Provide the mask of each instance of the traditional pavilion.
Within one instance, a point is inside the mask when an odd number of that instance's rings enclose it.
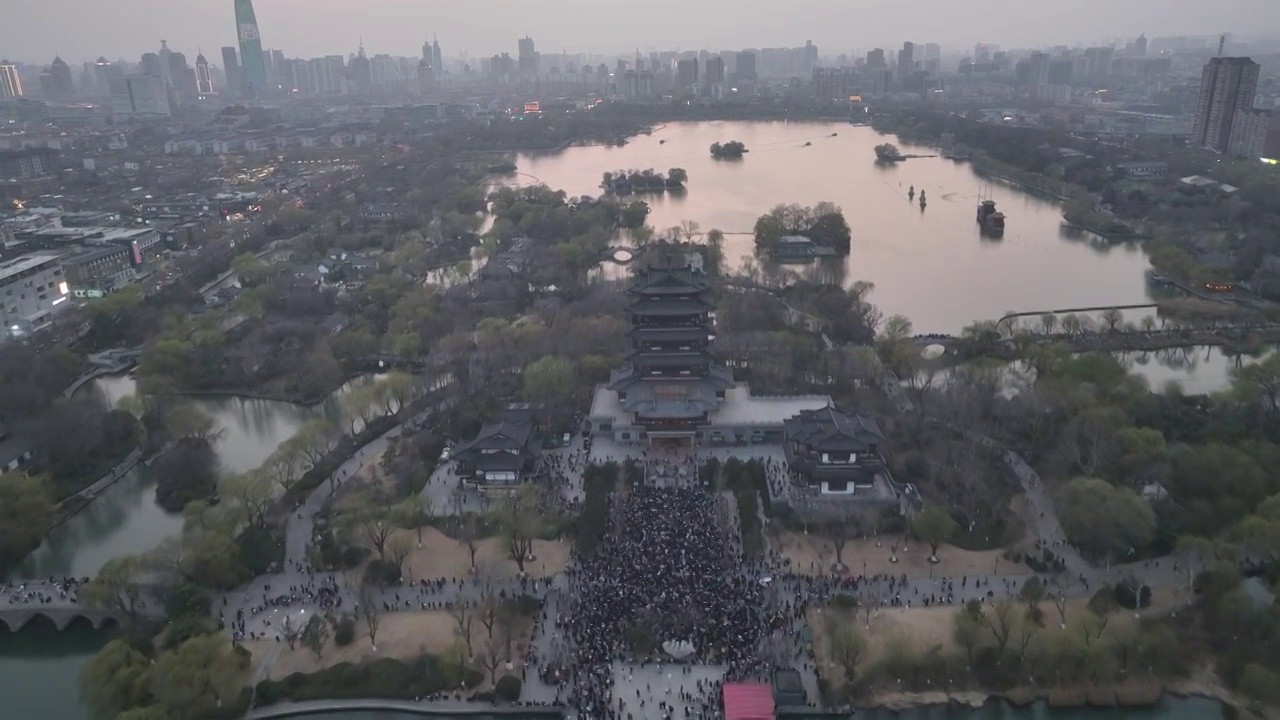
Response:
[[[514,404],[504,408],[496,422],[485,424],[475,438],[454,448],[451,456],[457,463],[458,474],[466,481],[475,485],[490,488],[510,487],[521,484],[534,472],[542,441],[537,422],[536,408],[528,405]]]
[[[710,417],[725,399],[725,392],[735,386],[731,372],[711,355],[714,309],[707,280],[700,269],[686,262],[671,260],[664,264],[651,266],[639,272],[629,286],[630,351],[627,365],[613,372],[606,388],[616,394],[616,401],[647,439],[668,438],[694,438],[700,429],[710,424]]]

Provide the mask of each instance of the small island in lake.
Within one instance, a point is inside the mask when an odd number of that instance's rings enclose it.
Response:
[[[883,143],[874,148],[877,160],[883,162],[897,162],[906,159],[897,146],[890,143]]]
[[[630,170],[604,173],[601,186],[607,193],[614,194],[675,192],[684,190],[688,177],[687,172],[682,168],[672,168],[665,175],[652,169],[642,171]]]
[[[714,143],[710,146],[710,153],[713,158],[720,159],[739,159],[748,151],[743,143],[739,141],[730,141],[722,144],[718,142]]]
[[[821,202],[812,207],[796,205],[779,205],[757,220],[754,231],[757,247],[768,252],[770,258],[780,261],[798,261],[846,254],[850,251],[851,235],[850,228],[839,207],[829,202]]]

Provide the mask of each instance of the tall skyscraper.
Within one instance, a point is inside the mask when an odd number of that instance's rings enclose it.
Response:
[[[159,77],[144,75],[128,75],[111,78],[109,83],[113,116],[118,118],[149,117],[167,116],[172,114],[164,80]]]
[[[1145,56],[1147,51],[1148,41],[1144,33],[1137,38],[1134,44],[1134,51],[1136,55]]]
[[[757,78],[756,61],[756,53],[744,50],[737,53],[735,73],[738,79],[748,81],[753,81]]]
[[[112,78],[118,77],[122,74],[119,69],[104,57],[100,56],[93,64],[93,74],[95,87],[97,92],[104,95],[110,93],[110,82]]]
[[[197,57],[195,67],[196,90],[199,95],[211,95],[214,91],[210,67],[208,62],[201,52]]]
[[[63,98],[71,96],[74,91],[71,71],[68,65],[60,57],[56,57],[46,73],[41,73],[41,83],[44,96],[55,98]]]
[[[434,56],[432,42],[428,40],[423,42],[422,51],[422,60],[429,66],[434,67]]]
[[[526,75],[537,75],[539,68],[539,57],[535,48],[535,44],[533,39],[527,36],[518,40],[518,67],[521,74]]]
[[[677,81],[681,89],[685,89],[698,84],[699,76],[699,66],[697,58],[690,58],[677,60]]]
[[[898,54],[898,72],[900,77],[905,78],[909,77],[914,70],[915,59],[914,56],[914,44],[911,42],[904,42],[903,47]]]
[[[194,74],[187,62],[184,54],[179,52],[172,52],[169,57],[169,85],[178,103],[182,104],[194,99],[196,94]]]
[[[255,91],[261,91],[266,88],[267,80],[260,33],[251,0],[234,0],[235,15],[244,80],[246,87],[250,94]]]
[[[1251,109],[1237,112],[1233,120],[1228,152],[1233,155],[1253,159],[1263,159],[1273,161],[1280,159],[1280,112],[1266,109]]]
[[[442,51],[438,40],[433,39],[432,46],[432,57],[431,61],[436,77],[440,77],[444,71],[444,65],[442,55]]]
[[[1247,57],[1214,57],[1204,67],[1189,141],[1191,145],[1221,152],[1227,152],[1234,121],[1238,113],[1252,109],[1256,94],[1260,66]]]
[[[241,93],[243,86],[243,74],[238,61],[235,47],[228,46],[221,49],[223,68],[226,80],[226,90],[229,95],[235,96]]]
[[[705,76],[705,80],[708,85],[712,84],[723,83],[726,79],[725,62],[723,58],[718,56],[708,58],[706,63]]]
[[[157,53],[144,53],[140,59],[139,70],[140,74],[162,77],[166,74],[162,69],[160,57]]]
[[[16,66],[7,60],[0,60],[0,98],[9,98],[20,97],[24,95],[22,83]]]
[[[161,39],[161,47],[156,54],[159,63],[160,71],[159,75],[167,81],[172,82],[171,69],[171,60],[173,53],[167,46],[167,41]]]
[[[372,66],[365,53],[365,49],[361,46],[357,55],[351,59],[349,66],[354,92],[361,95],[366,95],[373,92]]]

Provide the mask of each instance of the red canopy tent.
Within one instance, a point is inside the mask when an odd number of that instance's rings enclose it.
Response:
[[[723,688],[723,701],[725,713],[725,720],[776,720],[776,710],[771,686],[761,683],[726,683]]]

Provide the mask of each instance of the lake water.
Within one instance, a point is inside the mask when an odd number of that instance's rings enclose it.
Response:
[[[14,574],[14,578],[34,578],[63,575],[92,576],[111,558],[149,550],[182,529],[182,515],[167,513],[154,502],[155,484],[147,467],[140,465],[112,486],[85,509],[56,529]],[[13,717],[88,720],[87,711],[80,702],[76,683],[80,670],[107,640],[109,633],[76,626],[60,633],[50,625],[34,622],[17,634],[0,630],[0,693]],[[377,380],[377,376],[365,376],[347,384],[317,406],[302,406],[283,402],[232,397],[193,398],[223,432],[215,447],[226,472],[242,472],[259,466],[281,442],[294,435],[304,423],[319,416],[337,418],[340,397],[351,389]],[[120,376],[101,378],[80,391],[97,395],[110,406],[136,389],[133,380]]]
[[[838,268],[841,282],[870,281],[876,286],[870,298],[887,314],[903,314],[912,319],[916,332],[957,332],[976,320],[997,319],[1008,312],[1144,303],[1150,301],[1144,274],[1149,262],[1138,247],[1100,243],[1086,234],[1068,237],[1062,230],[1059,204],[976,175],[968,164],[932,157],[881,166],[874,161],[874,145],[892,141],[908,154],[932,154],[937,151],[843,123],[705,122],[670,124],[648,136],[638,136],[622,147],[574,147],[553,153],[519,155],[517,184],[543,183],[572,195],[598,195],[604,171],[685,168],[689,177],[686,193],[639,196],[652,206],[648,224],[660,230],[688,220],[732,234],[726,237],[725,250],[735,268],[754,253],[752,231],[756,219],[778,204],[829,201],[841,206],[852,230],[852,251]],[[1009,219],[1003,240],[982,239],[975,220],[979,195],[993,198]],[[741,161],[716,161],[707,152],[711,142],[742,140],[750,151]],[[923,210],[906,195],[910,186],[926,191],[929,205]]]

